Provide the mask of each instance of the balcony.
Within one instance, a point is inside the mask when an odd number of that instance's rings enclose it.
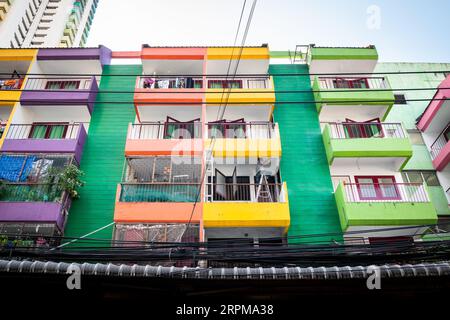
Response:
[[[384,119],[387,115],[394,102],[394,95],[386,78],[382,77],[348,78],[326,77],[319,77],[315,76],[313,84],[314,97],[317,109],[320,114],[321,121],[336,121],[332,117],[336,117],[335,113],[341,110],[341,114],[348,114],[365,116],[367,118],[377,118]]]
[[[201,202],[200,195],[200,183],[122,183],[118,186],[114,218],[114,221],[120,223],[130,223],[134,222],[147,223],[182,223],[190,220],[192,210],[194,209],[194,204],[198,196],[198,201]],[[199,223],[202,210],[201,205],[197,205],[191,219],[192,223]]]
[[[33,124],[11,124],[7,132],[1,151],[5,152],[16,153],[46,153],[73,154],[78,164],[80,162],[87,135],[85,128],[81,123],[70,124],[60,123],[37,123]]]
[[[197,78],[188,76],[180,77],[170,77],[168,76],[162,77],[142,76],[137,78],[136,83],[136,88],[134,98],[135,104],[158,103],[183,103],[202,104],[204,95],[203,92],[203,78]]]
[[[225,102],[239,104],[240,103],[244,104],[248,103],[263,104],[272,104],[275,102],[275,98],[273,80],[270,76],[263,75],[261,76],[246,77],[220,78],[212,78],[208,77],[207,81],[206,102],[210,104],[220,104]]]
[[[207,124],[208,138],[214,138],[214,144],[211,139],[205,140],[205,149],[213,145],[213,157],[266,157],[277,158],[281,157],[281,145],[278,124],[265,121],[245,122],[238,120],[229,122],[225,121],[211,122]]]
[[[433,224],[437,223],[437,215],[434,207],[431,202],[425,185],[421,184],[407,183],[380,183],[374,184],[352,183],[341,182],[335,193],[336,200],[342,229],[344,232],[368,229],[372,227],[418,226],[422,225]],[[412,227],[411,229],[392,231],[388,234],[389,236],[414,234],[418,230]],[[380,232],[376,236],[382,236]],[[396,232],[400,234],[393,234]]]
[[[269,183],[265,184],[237,183],[214,183],[206,187],[213,190],[213,194],[210,202],[205,202],[203,206],[203,219],[205,228],[252,228],[256,227],[267,228],[276,228],[280,230],[282,235],[286,231],[290,224],[290,217],[286,183]]]
[[[97,80],[93,77],[52,78],[41,78],[29,77],[24,86],[25,90],[20,97],[20,101],[23,106],[53,106],[83,107],[87,107],[87,111],[91,114],[93,110],[94,104],[98,91]]]
[[[21,95],[21,91],[20,90],[22,87],[24,79],[23,77],[17,77],[11,78],[0,78],[0,106],[10,106],[15,104],[19,99]]]
[[[196,199],[200,202],[201,174],[201,157],[191,157],[153,156],[151,157],[142,157],[126,158],[123,178],[117,189],[114,219],[116,222],[129,223],[133,222],[140,223],[181,223],[189,221]],[[202,208],[199,204],[195,208],[192,222],[199,222]]]
[[[449,125],[447,125],[445,129],[430,146],[430,152],[433,164],[437,171],[441,171],[444,170],[450,161],[450,143],[447,137],[448,135],[448,131]]]
[[[18,182],[12,183],[6,182],[0,188],[0,220],[3,222],[12,222],[16,223],[20,222],[47,223],[56,225],[61,232],[64,228],[66,212],[70,206],[70,199],[64,193],[60,191],[56,185],[46,183]]]
[[[400,123],[390,123],[368,122],[361,123],[353,122],[345,122],[343,123],[327,123],[323,131],[323,139],[326,151],[328,161],[330,165],[344,164],[351,160],[358,161],[358,165],[363,164],[365,160],[370,162],[370,158],[377,158],[378,164],[384,167],[390,166],[395,171],[404,166],[412,155],[412,145],[406,132]]]
[[[153,123],[130,124],[128,130],[125,152],[126,156],[141,155],[201,155],[203,151],[202,130],[202,123],[198,122],[155,122]]]
[[[378,60],[378,55],[377,50],[374,46],[362,47],[317,47],[313,45],[310,46],[307,59],[309,64],[309,69],[311,74],[324,73],[340,73],[344,72],[351,73],[370,73],[374,70]]]

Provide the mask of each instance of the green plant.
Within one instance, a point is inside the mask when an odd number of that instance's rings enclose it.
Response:
[[[84,181],[79,178],[84,175],[84,172],[74,165],[70,164],[61,171],[55,176],[52,178],[50,177],[56,184],[58,191],[63,191],[67,192],[70,197],[74,199],[79,198],[79,195],[77,189],[84,185]]]

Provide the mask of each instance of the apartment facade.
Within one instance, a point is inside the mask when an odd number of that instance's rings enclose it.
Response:
[[[0,2],[0,47],[6,48],[51,47],[81,47],[85,46],[94,15],[98,4],[98,0],[25,0],[17,1],[9,0]]]
[[[64,206],[64,223],[55,222],[59,233],[71,238],[91,234],[96,238],[119,241],[147,241],[192,242],[237,241],[251,245],[297,243],[320,244],[355,240],[365,243],[395,237],[416,240],[442,217],[449,214],[445,188],[445,166],[434,167],[426,145],[429,139],[420,124],[416,127],[415,118],[431,109],[428,104],[437,88],[448,65],[433,64],[437,74],[408,80],[410,75],[397,73],[410,67],[379,63],[376,47],[336,48],[309,46],[300,63],[282,64],[266,45],[254,47],[154,47],[144,45],[140,51],[112,52],[105,47],[80,49],[4,49],[2,61],[15,60],[0,65],[25,76],[13,85],[27,90],[22,92],[5,86],[1,91],[3,128],[1,154],[6,172],[1,179],[9,189],[40,180],[33,175],[11,174],[11,167],[30,168],[27,172],[51,163],[68,164],[52,158],[64,155],[85,172],[85,186],[80,189],[80,198]],[[20,221],[18,212],[25,213],[36,202],[39,206],[56,203],[61,213],[61,198],[54,202],[46,194],[48,187],[37,201],[23,200],[5,196],[0,197],[0,222],[9,226]],[[422,101],[412,101],[409,81],[415,81],[415,86],[429,88]],[[41,73],[76,74],[81,76],[50,79],[34,76]],[[31,214],[26,214],[26,223],[34,223]],[[138,64],[126,64],[127,59],[138,59]],[[412,64],[424,71],[431,66]],[[43,207],[39,216],[51,211]]]
[[[12,78],[2,83],[0,90],[2,104],[1,105],[2,130],[0,144],[0,178],[2,182],[0,186],[0,229],[3,234],[36,235],[52,237],[62,235],[72,200],[66,191],[58,187],[58,175],[70,165],[79,166],[87,138],[91,118],[101,76],[83,76],[87,74],[100,75],[104,64],[109,63],[111,52],[105,47],[84,49],[1,49],[1,73],[12,73]],[[56,73],[62,75],[54,76],[43,76]],[[25,241],[37,241],[37,237]]]

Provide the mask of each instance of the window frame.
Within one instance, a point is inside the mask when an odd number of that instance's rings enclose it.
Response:
[[[357,187],[359,199],[362,200],[400,200],[402,199],[400,191],[398,188],[395,176],[353,176]],[[390,197],[383,196],[380,186],[387,183],[381,183],[377,182],[381,179],[392,179],[392,184],[395,190],[396,196]],[[362,179],[371,179],[375,191],[376,197],[366,197],[362,195],[361,185],[371,185],[366,183],[360,183],[359,180]]]

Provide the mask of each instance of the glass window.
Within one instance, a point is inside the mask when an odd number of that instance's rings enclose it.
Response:
[[[425,182],[429,186],[440,186],[440,184],[435,171],[414,171],[410,170],[410,171],[407,170],[402,172],[402,175],[405,182],[410,183],[419,183],[421,184]]]
[[[440,186],[440,185],[439,181],[435,172],[422,172],[425,183],[426,182],[428,186]]]

